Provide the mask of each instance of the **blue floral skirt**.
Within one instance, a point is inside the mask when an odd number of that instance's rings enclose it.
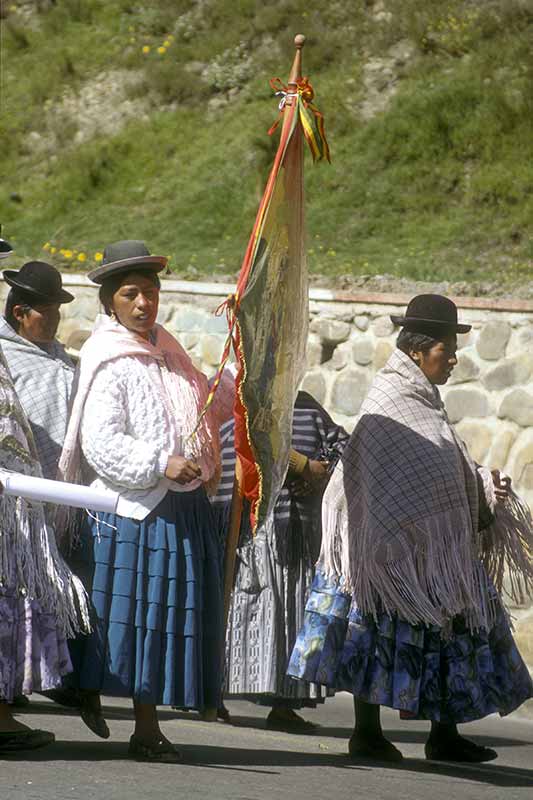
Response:
[[[211,507],[203,489],[181,493],[169,492],[156,508],[142,521],[111,514],[100,514],[98,523],[94,522],[90,534],[91,554],[94,570],[91,596],[95,615],[94,630],[84,643],[77,667],[77,681],[80,688],[98,690],[107,695],[121,697],[130,696],[143,703],[173,705],[188,708],[216,707],[219,702],[223,648],[222,579],[219,545]]]
[[[288,673],[295,678],[350,692],[367,703],[383,705],[400,710],[402,717],[433,720],[448,723],[461,723],[483,718],[492,713],[508,714],[533,695],[533,683],[513,639],[507,617],[499,600],[495,595],[496,619],[490,631],[470,632],[461,617],[454,618],[452,636],[445,639],[437,626],[414,625],[382,613],[377,620],[361,614],[349,595],[340,590],[337,581],[317,572],[306,608],[305,619],[290,660]]]

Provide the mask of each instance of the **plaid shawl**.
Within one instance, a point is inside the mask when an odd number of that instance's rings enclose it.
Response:
[[[443,625],[454,615],[464,614],[471,627],[489,627],[491,614],[487,573],[481,566],[478,527],[479,505],[477,468],[449,422],[438,390],[404,352],[395,350],[382,372],[378,373],[363,405],[360,419],[328,485],[323,502],[323,544],[319,563],[326,572],[341,577],[344,587],[351,592],[362,611],[374,615],[384,610],[398,615],[409,622]]]
[[[17,497],[0,494],[0,590],[14,591],[18,594],[40,602],[42,608],[56,616],[59,627],[64,635],[73,636],[82,628],[86,631],[90,630],[87,599],[81,582],[70,570],[58,552],[53,529],[47,523],[43,504]],[[17,396],[3,356],[0,353],[0,467],[5,470],[35,477],[42,477],[32,433]]]
[[[31,427],[44,477],[55,479],[59,460],[67,428],[70,395],[74,373],[74,365],[59,342],[55,341],[48,344],[39,346],[18,335],[4,318],[0,316],[0,343],[18,395]]]

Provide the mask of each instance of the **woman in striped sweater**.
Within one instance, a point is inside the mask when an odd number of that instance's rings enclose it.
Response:
[[[266,727],[293,732],[311,732],[315,726],[299,717],[295,709],[316,706],[325,696],[318,686],[296,682],[286,676],[287,663],[301,625],[321,540],[320,504],[329,474],[343,450],[348,435],[308,393],[299,392],[294,409],[292,447],[288,477],[276,505],[272,524],[261,526],[252,539],[248,514],[243,512],[237,558],[235,585],[229,616],[226,643],[226,696],[246,698],[271,708]],[[234,423],[231,419],[221,427],[222,479],[214,502],[224,538],[228,529],[235,464]]]

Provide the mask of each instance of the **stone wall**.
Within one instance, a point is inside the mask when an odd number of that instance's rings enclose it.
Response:
[[[494,301],[458,297],[461,319],[474,325],[472,331],[459,337],[459,362],[443,393],[449,415],[477,461],[510,473],[519,492],[533,506],[533,303],[521,301]],[[400,313],[410,298],[392,295],[351,295],[311,289],[307,371],[302,386],[325,406],[336,420],[350,430],[354,425],[362,402],[375,373],[384,365],[392,351],[398,331],[390,321],[390,313]],[[214,316],[213,312],[234,286],[164,281],[158,320],[174,332],[199,366],[210,376],[218,364],[225,339],[226,323],[224,316]],[[64,282],[76,297],[73,303],[63,306],[60,336],[65,343],[78,331],[91,329],[98,307],[96,291],[83,276],[66,276]],[[533,664],[533,607],[512,610],[517,619],[517,638],[528,663]]]

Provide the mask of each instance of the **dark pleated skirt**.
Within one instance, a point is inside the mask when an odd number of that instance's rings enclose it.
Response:
[[[141,521],[110,514],[99,514],[91,529],[94,568],[92,594],[95,617],[94,631],[84,644],[79,671],[80,688],[99,690],[109,696],[132,697],[142,703],[171,705],[199,709],[218,706],[220,692],[223,639],[222,610],[222,582],[220,550],[211,507],[203,489],[185,493],[169,492],[148,517]]]
[[[336,581],[317,571],[306,610],[304,622],[292,654],[288,671],[291,676],[349,692],[369,703],[383,705],[400,710],[402,717],[457,723],[472,721],[496,712],[504,715],[514,710],[533,695],[533,683],[513,639],[508,620],[500,601],[494,591],[495,619],[490,631],[469,631],[462,617],[454,617],[451,635],[445,637],[437,626],[413,625],[395,616],[379,615],[377,620],[362,614],[348,593],[343,592]]]

